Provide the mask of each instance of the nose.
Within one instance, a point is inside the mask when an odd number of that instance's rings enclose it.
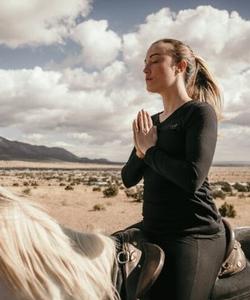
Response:
[[[146,63],[144,69],[143,67],[143,71],[146,75],[147,74],[150,72],[149,67],[148,63],[147,65]]]

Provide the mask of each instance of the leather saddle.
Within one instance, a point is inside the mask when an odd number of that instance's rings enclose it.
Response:
[[[230,224],[226,219],[222,218],[222,222],[223,222],[225,228],[226,238],[227,247],[226,248],[226,252],[224,257],[224,261],[221,267],[220,271],[218,275],[219,278],[228,277],[237,273],[241,271],[246,267],[246,263],[247,261],[244,252],[242,251],[240,242],[236,239],[235,234]]]
[[[113,276],[113,281],[122,300],[134,300],[145,299],[145,295],[157,279],[161,271],[164,264],[165,256],[163,250],[158,246],[152,243],[148,242],[142,231],[137,228],[131,228],[129,229],[119,231],[112,234],[116,241],[117,249],[117,263],[114,269]]]
[[[231,234],[233,239],[234,237],[240,244],[246,258],[246,266],[239,272],[234,273],[230,276],[218,277],[215,284],[210,300],[250,300],[250,227],[239,227],[234,230]]]
[[[164,263],[165,257],[163,250],[158,246],[147,241],[147,240],[141,229],[135,228],[131,228],[115,232],[112,236],[116,239],[117,249],[117,264],[114,270],[113,280],[122,300],[132,300],[147,299],[146,293],[157,279],[162,269]],[[212,300],[222,299],[228,299],[223,296],[225,292],[223,286],[224,282],[230,278],[241,273],[247,266],[247,261],[244,253],[241,248],[241,245],[235,236],[235,233],[231,227],[230,223],[224,218],[223,222],[225,229],[227,245],[225,256],[213,293]],[[237,300],[242,298],[231,298]],[[248,289],[250,284],[246,284]],[[236,293],[241,292],[236,290]]]

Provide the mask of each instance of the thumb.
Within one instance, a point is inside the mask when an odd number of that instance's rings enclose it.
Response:
[[[154,125],[152,128],[153,130],[153,134],[157,140],[158,136],[157,131],[157,126]]]

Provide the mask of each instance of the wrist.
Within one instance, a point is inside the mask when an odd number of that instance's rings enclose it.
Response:
[[[136,151],[136,156],[141,159],[143,159],[145,155],[143,155],[145,154],[140,151]]]
[[[156,145],[151,145],[151,146],[147,148],[144,154],[144,158],[145,157],[147,153],[151,152],[151,148],[152,149],[156,147]]]
[[[142,151],[144,156],[145,156],[146,152],[151,148],[155,146],[156,145],[150,144],[152,145],[146,145],[148,146],[144,147]]]

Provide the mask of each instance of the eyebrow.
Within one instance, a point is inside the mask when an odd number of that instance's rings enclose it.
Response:
[[[150,55],[149,58],[151,58],[156,55],[163,55],[160,53],[154,53]],[[146,64],[146,59],[144,61]]]

